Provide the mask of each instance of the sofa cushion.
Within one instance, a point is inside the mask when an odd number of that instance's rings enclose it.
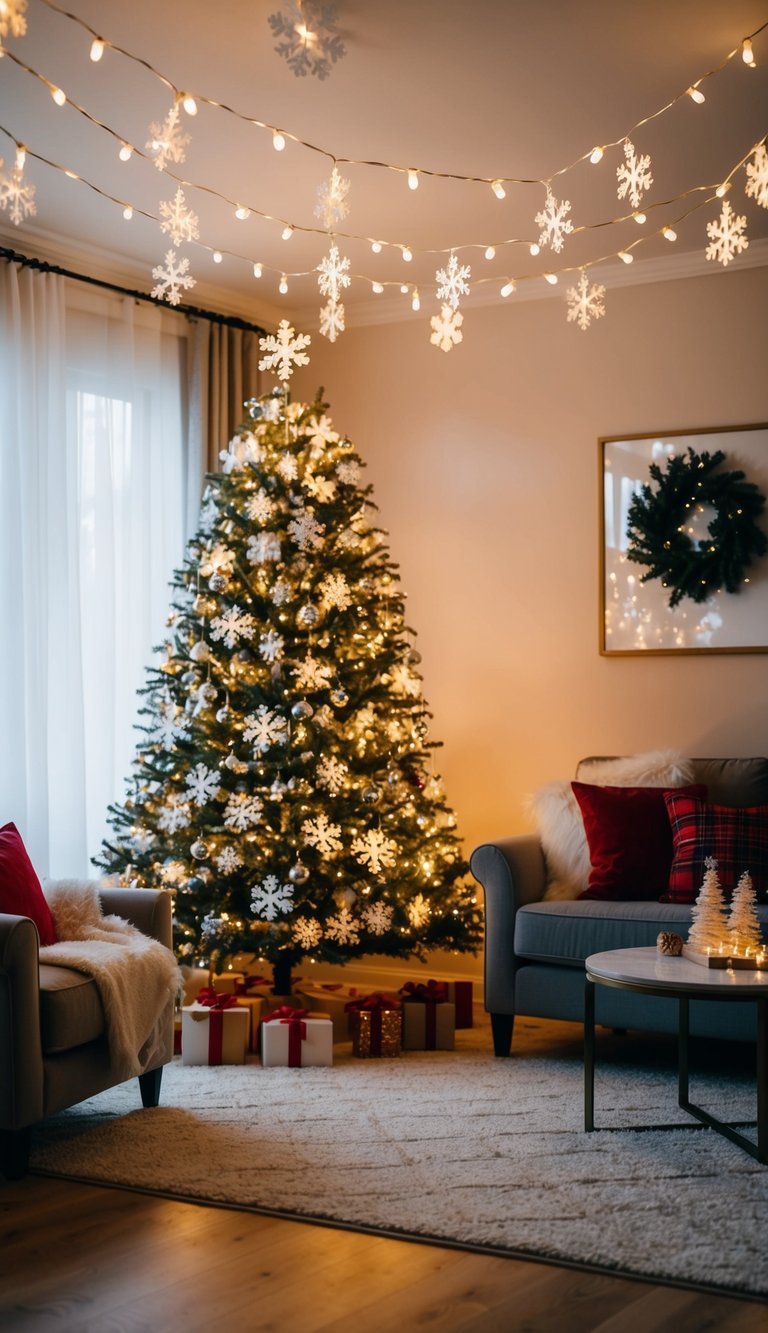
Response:
[[[11,822],[0,828],[0,912],[28,917],[36,924],[41,945],[49,945],[56,942],[56,934],[52,914],[43,894],[41,886],[16,825]]]
[[[608,950],[655,945],[659,931],[672,931],[686,938],[691,919],[691,909],[688,905],[656,902],[610,902],[577,900],[533,903],[519,908],[515,920],[514,951],[516,956],[538,961],[582,967],[586,956]],[[760,905],[757,910],[764,938],[768,939],[768,906]]]
[[[698,758],[691,760],[692,770],[691,782],[706,784],[710,802],[731,806],[752,806],[768,803],[768,758],[751,757],[747,758]]]
[[[673,844],[673,858],[665,902],[694,903],[702,886],[706,868],[705,860],[710,857],[716,860],[718,877],[726,900],[730,898],[742,873],[749,871],[759,900],[768,900],[768,805],[733,807],[707,803],[703,800],[669,791],[664,797],[671,824]]]
[[[104,1014],[98,989],[93,979],[73,969],[41,963],[39,968],[40,984],[40,1014],[42,1049],[44,1054],[60,1053],[96,1039],[104,1032]]]
[[[579,896],[585,898],[620,901],[637,900],[659,900],[667,889],[673,852],[672,833],[663,794],[670,788],[603,786],[573,782],[572,788],[582,814],[591,863],[586,891]],[[708,790],[702,785],[691,785],[678,791],[705,799]]]

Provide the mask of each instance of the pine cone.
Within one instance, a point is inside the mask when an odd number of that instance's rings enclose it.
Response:
[[[674,932],[666,931],[661,931],[657,937],[656,946],[659,952],[665,955],[674,956],[680,956],[682,952],[684,942],[682,937]]]

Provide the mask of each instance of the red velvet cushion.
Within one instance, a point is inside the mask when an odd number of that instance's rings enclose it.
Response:
[[[0,829],[0,912],[29,917],[36,923],[41,945],[56,943],[56,934],[52,914],[43,894],[40,883],[28,855],[21,837],[14,823],[8,823]]]
[[[684,794],[684,789],[668,792],[665,798],[673,837],[673,857],[667,893],[662,900],[679,903],[694,903],[702,886],[705,870],[705,857],[714,857],[717,861],[717,872],[725,897],[730,897],[742,873],[749,870],[759,901],[765,901],[768,896],[768,805],[741,807],[731,807],[711,804]]]
[[[572,788],[583,817],[591,864],[587,888],[579,898],[609,900],[657,900],[667,889],[673,852],[672,835],[664,799],[668,788],[598,786],[573,781]],[[673,790],[705,798],[707,790],[705,786],[695,785]]]

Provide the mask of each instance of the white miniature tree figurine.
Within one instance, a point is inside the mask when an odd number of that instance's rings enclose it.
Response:
[[[736,951],[746,954],[747,950],[757,952],[762,942],[760,922],[756,910],[756,893],[750,873],[746,870],[741,876],[733,894],[728,922],[729,943]]]
[[[688,937],[688,946],[698,952],[717,952],[727,939],[727,927],[725,903],[717,869],[717,860],[708,856],[705,860],[705,873],[701,889],[692,910],[692,922]]]

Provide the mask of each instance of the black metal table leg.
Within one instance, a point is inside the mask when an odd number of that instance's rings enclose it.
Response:
[[[594,1071],[595,1049],[595,983],[588,976],[585,983],[584,1028],[584,1109],[585,1131],[591,1133],[594,1129]]]
[[[768,997],[757,1000],[757,1160],[762,1164],[768,1164]]]
[[[689,1100],[689,1002],[687,997],[680,997],[678,1004],[678,1105],[682,1108],[687,1107]]]

